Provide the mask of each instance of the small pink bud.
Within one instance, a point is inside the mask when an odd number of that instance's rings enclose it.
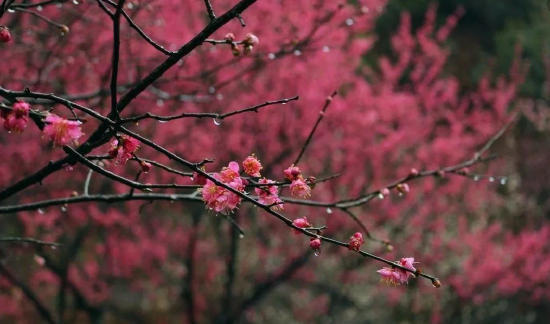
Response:
[[[151,170],[152,166],[151,164],[145,161],[142,160],[139,162],[143,172],[147,173]]]
[[[207,182],[207,178],[201,174],[197,173],[199,172],[194,172],[192,177],[193,183],[197,184],[198,185],[205,185]]]
[[[441,286],[441,282],[436,278],[432,280],[432,285],[437,288],[440,288]]]
[[[229,41],[232,42],[235,40],[235,37],[233,33],[227,33],[224,38],[224,39]]]
[[[10,41],[11,39],[12,38],[8,28],[4,26],[0,26],[0,41],[4,43],[6,43]]]
[[[245,55],[251,53],[253,49],[253,46],[249,45],[245,45],[244,48],[244,53]]]
[[[259,43],[259,39],[254,35],[250,33],[249,33],[247,34],[246,35],[244,41],[243,41],[245,45],[253,46],[258,44]]]
[[[409,177],[417,177],[419,175],[419,171],[417,169],[413,168],[412,168],[409,173]]]
[[[241,55],[240,49],[236,44],[232,44],[231,47],[232,52],[233,56],[237,57]]]
[[[310,241],[310,247],[314,250],[319,250],[321,246],[321,240],[318,238],[311,238]]]
[[[362,244],[364,244],[363,236],[360,232],[356,232],[350,239],[349,245],[348,248],[349,250],[358,251],[359,251],[360,248]]]
[[[16,117],[20,118],[23,117],[27,117],[29,114],[30,109],[30,105],[28,103],[24,102],[15,102],[13,106],[13,113],[15,113]]]
[[[383,196],[388,196],[390,194],[390,190],[388,188],[384,188],[380,190],[380,194],[385,195]]]
[[[404,183],[399,183],[396,188],[399,192],[401,194],[405,194],[409,192],[410,190],[408,184]]]

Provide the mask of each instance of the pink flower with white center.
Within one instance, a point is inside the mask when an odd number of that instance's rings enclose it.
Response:
[[[361,245],[365,243],[363,239],[363,235],[359,232],[356,232],[350,239],[348,250],[359,251]]]
[[[70,121],[64,118],[57,116],[53,114],[49,114],[45,119],[46,124],[43,130],[44,135],[53,141],[54,146],[63,146],[71,144],[78,145],[78,140],[83,134],[80,126],[82,122],[76,121]]]
[[[126,135],[122,135],[120,138],[120,142],[115,139],[111,144],[111,149],[108,154],[115,159],[115,165],[124,165],[128,160],[132,158],[133,154],[138,150],[140,142],[136,139]]]
[[[283,205],[281,200],[278,195],[278,187],[274,185],[268,185],[266,186],[258,187],[254,189],[256,193],[259,197],[258,201],[263,204],[268,206],[278,203],[271,208],[275,210],[283,209]],[[259,180],[259,184],[267,184],[274,183],[274,181],[264,178]]]
[[[312,226],[308,221],[306,217],[304,215],[304,217],[296,219],[293,221],[293,225],[300,228],[308,228]],[[292,229],[293,233],[297,235],[303,233],[293,228]]]
[[[292,181],[296,180],[301,174],[299,168],[292,165],[292,166],[284,170],[285,177],[289,180]]]
[[[12,109],[13,110],[9,111],[2,110],[1,117],[5,118],[4,124],[4,128],[9,131],[18,133],[24,130],[28,122],[28,118],[30,109],[30,105],[25,102],[15,102]]]
[[[250,176],[257,177],[261,177],[260,170],[263,168],[259,160],[253,155],[248,157],[243,161],[243,168],[245,172],[246,173]]]
[[[290,186],[290,190],[292,195],[296,197],[305,198],[306,198],[311,195],[311,189],[301,177],[296,180],[293,181]]]

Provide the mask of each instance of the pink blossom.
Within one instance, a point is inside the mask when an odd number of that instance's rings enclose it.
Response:
[[[9,111],[2,110],[1,117],[5,118],[4,124],[4,128],[9,131],[18,133],[24,130],[28,122],[28,118],[30,109],[30,105],[25,102],[15,102],[12,109],[13,110]]]
[[[311,248],[316,251],[319,251],[321,246],[321,240],[318,238],[311,238],[310,241],[310,248]]]
[[[285,177],[289,180],[292,181],[296,180],[301,174],[299,168],[292,165],[292,166],[284,170]]]
[[[278,187],[274,185],[267,185],[269,186],[258,187],[254,189],[256,193],[259,197],[258,201],[265,205],[271,205],[276,203],[278,204],[271,207],[275,210],[279,209],[283,209],[283,205],[281,200],[278,195]],[[259,184],[267,184],[274,183],[274,181],[264,178],[259,180]]]
[[[405,183],[401,183],[397,185],[396,188],[400,194],[401,195],[408,193],[410,190],[409,185]]]
[[[293,221],[293,225],[300,228],[307,228],[311,227],[311,225],[308,221],[306,217],[304,215],[304,217],[296,219]],[[303,233],[293,228],[292,231],[297,235]]]
[[[110,156],[115,159],[115,165],[124,165],[133,155],[139,147],[140,142],[136,139],[126,135],[122,135],[120,138],[120,142],[115,139],[111,144],[111,149],[109,152]]]
[[[386,284],[387,284],[391,286],[396,286],[400,285],[401,281],[401,276],[400,272],[396,271],[396,269],[388,268],[389,267],[385,267],[377,271],[382,277],[381,281]]]
[[[292,195],[298,197],[305,198],[311,195],[311,189],[302,178],[293,181],[290,186],[290,190]]]
[[[241,197],[237,194],[227,189],[217,185],[211,180],[207,179],[205,184],[201,191],[203,200],[206,204],[207,208],[218,213],[227,214],[233,211],[241,202]],[[235,162],[231,162],[228,167],[223,169],[220,173],[216,173],[211,175],[217,180],[226,184],[235,190],[243,192],[245,187],[242,180],[239,175],[239,165]]]
[[[382,281],[387,284],[392,285],[398,285],[401,283],[408,283],[408,279],[411,277],[415,277],[414,273],[397,268],[390,268],[384,267],[386,268],[376,271],[382,275]],[[410,258],[401,258],[397,263],[406,268],[412,271],[416,272],[416,268],[414,268],[413,263],[416,263],[412,257]]]
[[[197,184],[198,185],[205,185],[207,181],[207,178],[201,174],[197,172],[194,172],[192,178],[193,183]]]
[[[245,172],[246,173],[251,176],[256,177],[260,177],[260,170],[263,168],[260,162],[254,155],[247,157],[243,162],[243,168]]]
[[[10,41],[12,38],[11,34],[10,33],[8,28],[4,26],[0,26],[0,42],[1,42],[5,43]]]
[[[220,180],[225,183],[229,183],[239,176],[239,164],[233,161],[229,163],[228,167],[224,167],[220,173],[220,177],[221,176]]]
[[[45,119],[46,125],[43,130],[44,135],[53,141],[54,146],[63,146],[67,145],[72,144],[78,145],[78,140],[83,134],[80,127],[81,122],[77,121],[70,121],[64,118],[57,116],[53,114],[49,114]]]
[[[152,166],[151,164],[147,162],[142,160],[141,162],[140,160],[140,165],[142,169],[142,170],[144,173],[148,173],[151,170]]]
[[[363,236],[360,232],[356,232],[350,239],[350,240],[348,248],[350,250],[359,251],[360,248],[362,244],[364,244]]]
[[[254,46],[258,44],[259,43],[259,39],[255,35],[251,33],[246,33],[244,41],[245,45]]]

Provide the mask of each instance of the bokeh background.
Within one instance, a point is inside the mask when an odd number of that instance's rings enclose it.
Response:
[[[125,117],[147,112],[165,115],[187,112],[225,112],[300,94],[298,101],[231,118],[216,126],[211,119],[186,119],[165,123],[144,120],[131,128],[189,160],[216,159],[206,170],[213,173],[233,160],[240,162],[253,152],[263,162],[265,177],[282,181],[283,171],[296,158],[328,95],[339,90],[300,165],[305,174],[320,178],[342,172],[340,178],[316,185],[311,200],[330,201],[355,197],[382,188],[414,169],[435,169],[466,161],[514,115],[518,120],[489,150],[499,159],[470,168],[471,177],[423,178],[410,183],[410,193],[401,198],[398,194],[351,209],[375,237],[390,240],[393,248],[368,240],[363,249],[386,258],[415,257],[423,271],[439,277],[443,285],[439,290],[421,278],[396,288],[382,285],[377,271],[383,264],[325,244],[317,258],[309,248],[307,237],[293,235],[287,225],[244,203],[232,217],[246,230],[243,238],[225,218],[208,212],[200,202],[146,202],[73,204],[32,211],[0,215],[0,236],[26,236],[65,244],[56,250],[31,246],[1,245],[1,257],[5,272],[0,277],[0,323],[40,323],[46,321],[28,295],[33,294],[58,323],[547,323],[550,317],[549,130],[549,12],[544,1],[394,0],[321,1],[260,0],[243,13],[246,28],[233,20],[210,38],[221,39],[230,31],[240,40],[252,32],[261,41],[248,56],[233,57],[229,46],[202,44],[129,105]],[[95,1],[49,1],[39,6],[24,7],[42,1],[15,1],[0,22],[9,27],[14,40],[0,46],[0,86],[9,89],[57,93],[106,114],[110,111],[109,85],[112,38],[112,23]],[[205,27],[209,20],[202,0],[132,0],[125,3],[125,12],[153,39],[171,51],[180,47]],[[0,133],[0,190],[5,188],[65,154],[52,146],[32,124],[21,134]],[[166,59],[123,21],[119,85],[121,95]],[[0,204],[5,206],[81,194],[88,169],[77,164],[72,172],[62,170]],[[316,225],[328,225],[327,235],[344,241],[361,228],[342,210],[286,204],[284,214],[293,219],[305,216]],[[105,195],[128,192],[128,188],[93,173],[89,193]],[[190,184],[192,180],[155,169],[140,178],[142,182]],[[121,167],[105,161],[105,168],[133,179],[140,168],[136,162]],[[65,108],[49,102],[30,101],[34,109],[70,116]],[[181,169],[177,164],[142,146],[138,155]],[[235,5],[236,0],[211,0],[218,15]],[[70,27],[68,33],[21,8]],[[83,127],[88,136],[98,124],[90,119]],[[107,154],[108,144],[95,150],[92,155]],[[188,193],[169,189],[157,192]]]

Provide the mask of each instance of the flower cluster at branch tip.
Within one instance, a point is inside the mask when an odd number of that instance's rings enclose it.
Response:
[[[397,268],[384,267],[384,268],[377,271],[382,277],[381,281],[386,284],[393,286],[401,285],[399,284],[403,283],[408,283],[409,277],[415,277],[415,275],[411,272]],[[402,266],[416,273],[416,269],[413,265],[414,263],[414,258],[401,258],[397,263]]]
[[[111,158],[115,159],[115,165],[124,165],[132,157],[134,153],[138,150],[140,142],[136,139],[126,135],[123,135],[119,137],[120,141],[116,139],[111,143],[111,148],[108,153]]]
[[[261,177],[260,170],[264,168],[263,167],[258,159],[253,155],[251,155],[244,160],[242,164],[245,172],[246,173],[250,176],[257,177]]]
[[[46,124],[43,130],[44,135],[48,137],[52,141],[54,146],[63,146],[67,145],[72,144],[78,145],[78,140],[83,134],[81,130],[81,122],[77,121],[71,121],[53,114],[49,114],[45,119]]]
[[[355,251],[359,251],[362,244],[363,245],[365,243],[363,239],[363,235],[359,232],[356,232],[350,239],[348,249],[351,250]]]
[[[18,133],[24,130],[28,122],[28,118],[30,109],[30,105],[25,102],[16,102],[13,106],[11,111],[1,110],[1,117],[5,119],[4,122],[4,128],[10,132],[14,132]]]
[[[284,170],[285,177],[292,182],[290,186],[290,191],[292,195],[297,197],[304,198],[308,198],[311,194],[311,189],[304,179],[298,167],[292,165],[292,166]]]
[[[283,209],[284,205],[278,195],[278,187],[275,185],[268,185],[275,182],[274,181],[263,178],[259,180],[259,184],[267,184],[267,186],[258,187],[254,189],[259,198],[258,201],[262,204],[270,206],[271,205],[275,205],[271,208],[275,210]]]
[[[258,37],[251,33],[247,33],[244,38],[242,42],[244,50],[243,51],[245,55],[251,53],[255,45],[259,44],[259,40]],[[239,43],[235,41],[235,36],[232,32],[225,35],[224,39],[227,43],[231,45],[232,54],[236,57],[241,55],[241,50],[238,45]]]
[[[8,28],[4,26],[0,26],[0,42],[6,43],[10,41],[12,38]]]
[[[308,228],[312,226],[308,221],[306,217],[304,215],[304,217],[296,219],[293,221],[293,225],[299,228]],[[297,235],[301,234],[302,232],[293,228],[292,229],[293,233]]]
[[[241,197],[225,188],[218,186],[211,180],[207,179],[204,187],[200,189],[202,196],[207,208],[218,213],[228,214],[238,207],[241,201]],[[224,183],[236,190],[243,193],[245,185],[242,178],[239,175],[239,164],[233,161],[229,163],[228,167],[224,167],[220,173],[215,173],[212,175],[215,179]]]

